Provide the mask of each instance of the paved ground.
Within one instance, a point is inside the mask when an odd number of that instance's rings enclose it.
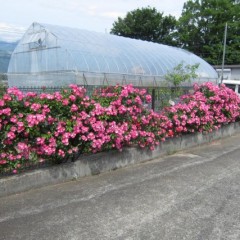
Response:
[[[141,239],[145,240],[154,239],[181,240],[185,239],[196,240],[240,239],[240,134],[232,137],[203,146],[145,163],[97,176],[89,177],[80,180],[43,188],[7,197],[0,198],[0,240],[10,240],[46,240],[74,240]]]

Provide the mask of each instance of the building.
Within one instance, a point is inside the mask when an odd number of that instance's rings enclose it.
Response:
[[[9,86],[25,87],[35,86],[33,87],[65,86],[70,84],[87,85],[105,85],[126,84],[132,84],[136,86],[160,86],[164,80],[164,76],[180,63],[188,64],[192,65],[198,63],[199,67],[197,71],[198,78],[193,81],[201,82],[210,81],[216,82],[218,77],[216,71],[207,62],[195,55],[182,49],[145,41],[126,38],[104,33],[99,33],[83,30],[37,23],[33,23],[26,32],[20,41],[12,54],[9,65],[8,72],[8,82]]]
[[[239,80],[240,82],[240,65],[224,65],[223,78],[224,79]],[[221,79],[222,73],[222,66],[218,65],[212,67],[214,67],[214,68],[217,72],[220,79]]]

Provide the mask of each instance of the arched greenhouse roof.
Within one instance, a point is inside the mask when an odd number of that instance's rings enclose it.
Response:
[[[156,43],[133,39],[107,34],[72,28],[45,24],[33,23],[26,32],[13,53],[9,66],[8,73],[19,73],[57,71],[69,71],[98,73],[115,74],[122,74],[148,76],[164,76],[180,63],[189,64],[200,64],[197,73],[199,78],[217,79],[217,73],[208,63],[196,55],[182,49]]]

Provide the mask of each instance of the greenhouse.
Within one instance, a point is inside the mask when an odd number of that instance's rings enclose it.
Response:
[[[132,84],[135,86],[160,86],[165,81],[164,76],[173,70],[178,64],[183,63],[187,65],[200,64],[197,72],[198,78],[193,80],[196,82],[205,82],[207,81],[216,82],[218,77],[216,72],[207,62],[195,55],[182,49],[145,41],[126,38],[105,33],[99,33],[83,30],[46,24],[33,23],[26,32],[15,49],[11,57],[8,70],[8,85],[20,87],[54,87],[65,86],[70,84],[87,85],[101,85]]]

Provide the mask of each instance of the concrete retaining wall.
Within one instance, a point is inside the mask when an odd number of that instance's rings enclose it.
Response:
[[[86,176],[93,175],[113,170],[137,163],[148,161],[153,159],[159,157],[192,147],[210,142],[221,138],[230,136],[234,134],[240,133],[240,123],[233,123],[224,126],[220,129],[211,133],[205,134],[198,133],[181,136],[176,138],[168,139],[159,146],[153,151],[135,148],[126,148],[121,152],[114,150],[95,154],[83,155],[75,162],[63,164],[43,169],[35,170],[34,171],[21,174],[0,179],[0,197],[1,197],[40,187],[47,185],[60,183]]]

